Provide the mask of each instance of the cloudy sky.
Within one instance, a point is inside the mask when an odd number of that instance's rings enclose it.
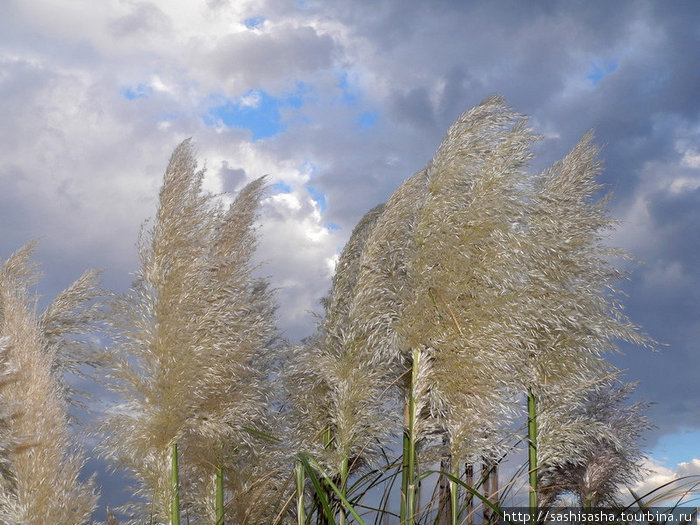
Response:
[[[647,434],[646,446],[664,473],[700,471],[700,235],[696,232],[700,219],[700,7],[694,1],[493,1],[408,1],[220,0],[164,1],[0,0],[0,257],[4,258],[32,238],[41,240],[36,257],[45,272],[38,291],[48,300],[88,268],[103,268],[103,285],[118,292],[126,290],[138,265],[135,245],[141,222],[153,215],[161,177],[170,154],[179,141],[192,136],[208,171],[206,186],[210,191],[236,191],[253,178],[268,174],[272,190],[262,206],[259,257],[278,290],[279,326],[294,341],[313,332],[312,312],[328,288],[336,258],[358,219],[430,159],[451,121],[491,93],[502,93],[517,110],[531,116],[534,129],[543,136],[532,169],[540,169],[566,153],[587,130],[594,127],[605,161],[603,180],[614,193],[611,209],[622,222],[612,241],[641,259],[625,288],[629,315],[665,346],[656,354],[628,346],[613,362],[627,370],[626,380],[640,381],[638,396],[656,403],[648,413],[658,427]]]

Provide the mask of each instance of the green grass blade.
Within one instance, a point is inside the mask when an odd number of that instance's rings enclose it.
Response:
[[[305,525],[306,519],[304,500],[304,484],[305,486],[304,468],[300,460],[296,460],[294,468],[296,487],[297,513],[297,525]]]
[[[215,499],[216,525],[225,525],[224,520],[224,488],[223,467],[217,467],[216,472]]]
[[[308,457],[304,454],[299,454],[298,458],[307,474],[313,485],[324,513],[326,517],[331,525],[337,525],[330,507],[326,493],[322,486],[322,485],[310,463]],[[328,478],[324,477],[324,481],[329,482]]]
[[[178,455],[177,443],[173,443],[171,450],[171,507],[170,509],[171,525],[180,525],[180,511],[179,488],[179,478]]]
[[[283,440],[262,431],[248,427],[243,426],[242,429],[252,434],[281,443]]]
[[[502,520],[511,525],[516,525],[509,520],[506,520],[504,515],[499,506],[495,505],[473,487],[467,484],[462,480],[449,473],[440,471],[432,471],[427,471],[416,478],[416,481],[421,481],[429,476],[433,474],[443,475],[452,482],[462,487],[477,498],[482,501],[482,503],[492,509],[496,515],[500,516]]]
[[[314,459],[301,454],[299,455],[300,459],[304,465],[305,468],[311,477],[315,487],[317,483],[320,488],[318,481],[314,482],[315,473],[314,475],[311,465],[324,475],[324,480],[335,493],[343,504],[357,521],[359,525],[367,525],[346,498],[343,493],[323,471],[319,464]],[[331,516],[332,523],[335,524],[335,522]]]
[[[527,407],[528,405],[528,456],[529,478],[530,489],[529,496],[529,505],[531,514],[534,515],[538,505],[537,496],[537,476],[538,472],[537,457],[537,447],[536,443],[537,435],[536,408],[536,400],[532,390],[528,387]]]

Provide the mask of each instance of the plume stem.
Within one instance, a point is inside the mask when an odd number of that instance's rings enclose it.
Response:
[[[297,460],[294,467],[296,490],[297,518],[297,525],[304,525],[306,521],[306,517],[304,499],[304,492],[305,478],[304,469],[301,461]]]
[[[171,449],[171,507],[170,511],[171,519],[171,525],[180,525],[180,513],[179,482],[178,451],[178,446],[176,442],[173,442]]]
[[[529,505],[534,524],[534,516],[538,505],[537,500],[537,441],[536,400],[531,388],[528,388],[527,407],[528,405],[528,464],[530,489],[529,494]]]
[[[216,525],[224,525],[225,516],[224,511],[224,475],[222,466],[218,466],[216,469],[215,488],[215,497],[216,519]]]

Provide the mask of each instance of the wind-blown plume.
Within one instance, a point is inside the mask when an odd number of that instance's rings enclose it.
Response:
[[[640,450],[641,432],[651,427],[649,421],[643,413],[647,406],[643,403],[628,404],[627,400],[634,388],[635,384],[620,384],[612,377],[581,397],[573,410],[568,410],[564,418],[559,419],[560,426],[553,430],[557,432],[571,433],[570,427],[584,427],[586,439],[578,439],[570,444],[569,457],[562,461],[546,461],[539,477],[539,487],[542,507],[552,506],[560,494],[569,493],[576,495],[582,508],[611,507],[621,505],[622,487],[634,484],[641,475],[645,456]],[[589,428],[595,429],[595,435],[589,435]]]
[[[361,256],[354,300],[351,304],[349,316],[355,333],[360,334],[355,338],[365,347],[364,351],[373,364],[390,368],[404,361],[406,349],[401,347],[397,334],[397,324],[410,297],[411,291],[408,285],[408,263],[414,252],[413,230],[415,221],[426,195],[427,179],[425,170],[421,170],[403,182],[386,203],[384,211],[366,241]]]
[[[89,270],[70,286],[58,294],[39,318],[40,326],[51,352],[56,356],[54,363],[54,375],[61,385],[70,404],[85,407],[80,397],[89,397],[87,393],[78,391],[65,380],[67,373],[84,379],[88,376],[84,367],[97,368],[100,364],[100,356],[91,339],[97,325],[105,320],[105,310],[101,299],[107,296],[107,292],[99,288],[98,281],[99,271]]]
[[[595,180],[599,172],[598,149],[594,146],[592,133],[587,133],[566,157],[543,172],[537,179],[527,230],[529,239],[524,250],[529,254],[528,277],[522,291],[523,307],[527,312],[526,327],[533,337],[522,346],[524,357],[521,379],[532,400],[536,401],[538,473],[545,480],[551,471],[558,471],[565,465],[572,469],[580,461],[584,461],[581,450],[605,434],[604,423],[593,419],[586,421],[577,416],[585,410],[583,405],[616,373],[602,358],[606,352],[615,351],[618,339],[650,347],[654,344],[622,312],[615,283],[625,278],[625,273],[615,265],[614,259],[625,256],[624,252],[606,245],[602,239],[616,225],[606,212],[607,198],[596,198],[601,187]]]
[[[507,390],[516,374],[514,352],[521,337],[516,321],[520,313],[515,309],[521,280],[523,234],[520,225],[524,222],[526,211],[524,196],[530,178],[524,170],[531,156],[530,147],[536,138],[526,126],[526,119],[512,111],[501,97],[494,96],[462,115],[450,129],[428,168],[428,194],[417,218],[414,230],[414,252],[409,265],[412,299],[401,319],[401,333],[405,346],[419,352],[423,372],[417,380],[417,389],[426,394],[415,399],[421,405],[423,424],[418,424],[417,440],[438,428],[447,432],[449,453],[456,461],[473,461],[482,456],[497,458],[502,451],[502,435],[507,426],[511,403]]]
[[[295,433],[300,439],[297,448],[313,454],[334,474],[349,468],[348,462],[361,457],[366,460],[376,451],[377,439],[384,435],[384,417],[381,394],[384,387],[381,368],[372,366],[359,341],[360,334],[355,332],[351,316],[352,305],[357,293],[357,283],[361,268],[361,258],[368,238],[372,233],[384,210],[384,204],[371,209],[359,222],[339,258],[330,294],[324,301],[326,311],[316,335],[304,346],[296,349],[297,359],[291,375],[297,426]],[[303,384],[298,381],[304,376]]]
[[[21,524],[44,525],[56,524],[81,525],[89,522],[97,500],[93,481],[78,482],[78,476],[85,461],[71,442],[65,391],[55,372],[61,369],[59,349],[50,335],[58,333],[67,334],[75,326],[69,317],[52,319],[53,330],[45,334],[46,325],[36,317],[36,299],[30,296],[29,287],[36,282],[35,265],[29,260],[35,246],[29,243],[0,265],[0,395],[0,473],[0,523],[11,525]],[[78,283],[69,289],[76,290],[75,304],[80,305],[94,297],[92,285],[82,286]]]
[[[253,223],[264,186],[262,178],[248,185],[226,211],[210,195],[201,194],[203,171],[197,171],[191,143],[187,140],[177,147],[166,170],[155,222],[149,234],[142,237],[140,245],[141,267],[131,292],[116,300],[112,320],[117,344],[108,357],[110,364],[108,387],[121,396],[121,403],[110,410],[103,429],[107,435],[101,451],[117,466],[125,468],[138,480],[137,494],[148,502],[134,507],[138,515],[164,524],[175,510],[169,510],[173,496],[170,455],[172,445],[180,444],[183,498],[184,505],[205,516],[213,512],[205,495],[217,469],[228,471],[230,511],[251,502],[244,496],[247,476],[254,461],[255,433],[265,430],[266,396],[263,373],[256,362],[275,337],[273,301],[266,282],[252,277],[251,259],[255,246]]]

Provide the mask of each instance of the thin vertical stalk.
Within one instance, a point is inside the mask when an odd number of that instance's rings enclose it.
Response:
[[[473,495],[470,491],[466,495],[466,504],[465,508],[466,516],[466,525],[473,525]],[[465,467],[465,484],[473,488],[474,484],[474,468],[472,464],[466,464]]]
[[[490,477],[489,472],[489,467],[488,463],[486,459],[482,457],[482,470],[481,476],[482,484],[481,489],[482,493],[486,499],[490,501],[491,497]],[[491,517],[491,509],[485,503],[482,505],[483,509],[483,523],[486,524],[490,523]]]
[[[297,519],[297,525],[305,525],[306,519],[304,496],[305,477],[303,465],[298,459],[295,463],[294,469],[296,486]]]
[[[180,525],[180,509],[179,486],[178,448],[176,442],[173,442],[171,450],[171,502],[170,517],[171,525]]]
[[[344,458],[341,463],[340,474],[340,491],[343,497],[347,500],[347,483],[349,463],[348,458]],[[341,500],[340,505],[339,525],[346,525],[346,510],[344,505]]]
[[[500,507],[499,485],[498,474],[498,462],[494,461],[490,461],[489,466],[490,487],[491,495],[489,499],[494,506]]]
[[[406,521],[407,498],[409,481],[408,472],[408,453],[410,436],[409,438],[408,428],[410,421],[409,413],[410,407],[407,401],[404,406],[404,427],[402,449],[402,467],[401,474],[402,478],[401,489],[400,520],[400,524],[404,525]],[[410,390],[410,378],[408,378],[409,388],[406,390]]]
[[[333,502],[334,494],[328,482],[328,478],[324,477],[320,483],[323,496],[330,506]],[[333,442],[333,429],[329,426],[327,426],[324,431],[323,436],[323,445],[326,449],[332,446]],[[331,516],[329,516],[324,513],[319,512],[317,520],[321,525],[327,525],[330,521]]]
[[[407,525],[414,525],[415,521],[416,499],[416,487],[415,483],[416,461],[416,435],[415,431],[416,421],[416,406],[414,393],[416,389],[416,380],[418,373],[418,369],[420,354],[418,349],[414,349],[409,391],[408,408],[409,423],[407,428],[408,436],[408,448],[407,452],[408,456],[407,475],[407,497],[406,514],[405,518]]]
[[[224,520],[224,476],[222,467],[217,467],[216,471],[215,498],[216,525],[225,525]]]
[[[451,496],[452,492],[452,481],[447,479],[447,478],[442,472],[451,472],[451,464],[450,457],[449,455],[441,459],[440,466],[440,473],[438,481],[438,516],[437,525],[450,525],[452,512],[452,500]]]
[[[528,457],[529,479],[530,488],[529,497],[529,505],[531,513],[534,517],[538,504],[537,499],[537,441],[536,400],[531,388],[528,388],[528,396],[527,400],[528,406]]]
[[[451,525],[457,525],[459,517],[459,510],[458,506],[459,504],[459,485],[454,481],[450,479],[450,494],[451,510],[450,521]],[[457,461],[453,461],[452,468],[452,474],[455,478],[459,478],[459,464]]]
[[[497,507],[499,506],[499,502],[498,467],[498,463],[492,460],[483,457],[482,473],[483,483],[483,493],[490,503]],[[484,504],[484,522],[486,523],[493,522],[497,517],[493,514],[493,510]]]

